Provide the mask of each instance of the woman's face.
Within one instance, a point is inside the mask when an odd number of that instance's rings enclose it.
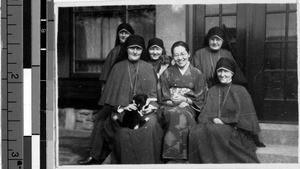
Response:
[[[221,68],[217,70],[217,75],[220,82],[224,84],[230,83],[232,80],[233,72],[229,70],[224,68]]]
[[[142,48],[139,46],[129,46],[127,49],[128,59],[132,61],[136,61],[140,59],[142,51]]]
[[[173,56],[175,63],[178,67],[183,68],[188,62],[190,55],[186,50],[186,48],[182,46],[178,46],[174,48],[173,51]]]
[[[149,50],[150,57],[154,60],[158,60],[162,55],[163,49],[161,47],[154,45],[150,47]]]
[[[220,50],[222,46],[223,42],[224,41],[220,38],[216,36],[213,36],[209,38],[209,43],[210,49],[215,50]]]
[[[124,30],[120,30],[122,31],[119,31],[118,35],[119,35],[120,42],[123,43],[124,43],[127,38],[131,35],[128,31]]]

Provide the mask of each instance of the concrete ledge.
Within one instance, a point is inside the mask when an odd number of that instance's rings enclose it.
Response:
[[[277,145],[275,144],[284,145],[298,146],[298,125],[277,124],[270,124],[260,123],[261,131],[259,134],[260,139],[263,143],[268,144],[272,144]]]
[[[258,148],[256,152],[261,163],[298,163],[298,147],[296,146],[278,145],[270,145],[270,144],[266,146],[268,147],[262,148]]]
[[[90,137],[91,133],[91,131],[85,130],[73,130],[59,129],[59,137],[71,136],[72,137]]]
[[[279,130],[294,131],[298,131],[298,125],[284,124],[275,124],[265,123],[261,123],[259,124],[262,130]]]

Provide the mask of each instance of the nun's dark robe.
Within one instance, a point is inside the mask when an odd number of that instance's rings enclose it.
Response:
[[[243,86],[232,84],[219,84],[214,86],[209,90],[205,107],[198,118],[198,125],[191,129],[189,141],[189,162],[192,163],[259,163],[256,153],[256,147],[250,135],[259,133],[260,129],[256,114],[251,97],[247,91]],[[212,122],[213,118],[220,118],[225,124],[216,124]]]
[[[90,156],[91,156],[95,159],[100,161],[104,160],[109,152],[109,150],[105,149],[105,143],[103,139],[102,132],[102,130],[104,126],[104,122],[105,120],[109,115],[112,110],[113,109],[109,106],[104,106],[100,111],[95,114],[94,119],[94,125],[91,135],[90,148],[91,146]],[[107,79],[110,71],[118,56],[121,49],[121,45],[117,45],[110,51],[101,70],[101,73],[99,79],[102,83],[101,85],[103,85],[102,88],[104,88]]]
[[[163,135],[163,131],[157,121],[156,113],[147,115],[150,119],[145,125],[137,129],[122,128],[118,123],[111,118],[107,118],[104,125],[107,136],[110,141],[113,152],[113,156],[112,163],[131,164],[147,164],[160,163],[161,144]],[[135,63],[125,60],[116,64],[112,69],[108,78],[106,87],[105,87],[103,95],[100,100],[99,105],[110,105],[116,109],[119,106],[126,106],[132,102],[132,99],[135,94],[147,94],[149,98],[157,98],[157,77],[152,65],[144,61],[140,60]],[[150,102],[151,105],[158,107],[157,102]],[[135,81],[137,85],[133,85]]]
[[[121,45],[118,45],[116,46],[110,51],[105,60],[105,62],[101,70],[101,74],[100,75],[99,80],[103,82],[106,82],[107,79],[110,71],[118,56],[121,49]]]
[[[164,127],[165,133],[164,140],[162,157],[165,159],[176,160],[188,160],[188,136],[190,128],[196,125],[196,118],[198,113],[200,113],[196,111],[199,110],[204,106],[205,95],[207,87],[205,81],[201,72],[190,64],[183,76],[176,65],[170,67],[164,71],[160,78],[160,81],[162,100],[163,103],[171,100],[172,95],[177,94],[182,95],[192,100],[193,104],[185,107],[180,107],[177,105],[165,105],[160,108],[163,112],[164,122],[165,123]]]
[[[236,63],[230,51],[229,51],[225,49],[221,49],[218,51],[214,52],[213,53],[209,47],[204,47],[206,48],[199,49],[199,50],[195,52],[194,56],[190,59],[193,66],[200,70],[203,74],[206,81],[208,85],[208,88],[210,88],[216,83],[214,78],[214,74],[217,61],[221,58],[227,58],[231,60],[236,64],[236,68],[235,73],[238,73],[240,78],[240,81],[244,84],[248,83],[247,82],[247,79],[246,79],[238,65]]]

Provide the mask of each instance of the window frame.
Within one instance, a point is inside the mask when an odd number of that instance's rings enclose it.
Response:
[[[104,6],[94,8],[90,8],[82,6],[72,8],[71,21],[71,25],[72,27],[71,32],[71,36],[72,42],[70,52],[70,77],[75,78],[97,78],[102,73],[100,72],[79,72],[75,70],[76,62],[90,63],[91,62],[95,63],[96,62],[101,66],[105,63],[105,59],[76,59],[76,38],[75,31],[76,27],[75,24],[75,20],[76,14],[83,13],[96,13],[108,12],[112,13],[114,12],[118,12],[118,11],[123,14],[119,16],[122,22],[124,22],[129,23],[130,19],[129,17],[129,13],[130,11],[139,10],[143,10],[148,9],[157,11],[156,10],[156,5],[128,5],[116,6],[110,5],[112,6],[108,6],[102,7]],[[153,21],[154,29],[153,35],[155,36],[156,30],[155,31],[156,25],[156,18],[154,18],[155,20]],[[80,12],[80,8],[85,9],[81,11]],[[104,8],[107,7],[109,8]]]
[[[283,77],[282,86],[281,86],[283,90],[282,93],[282,98],[269,98],[266,96],[263,98],[264,102],[268,102],[281,101],[284,107],[283,109],[287,112],[287,108],[288,102],[298,101],[298,98],[294,99],[295,98],[288,98],[287,93],[288,93],[287,88],[288,81],[287,81],[289,76],[286,74],[297,73],[297,69],[289,69],[288,66],[287,61],[289,49],[289,44],[292,43],[296,43],[297,45],[297,39],[289,39],[289,30],[290,22],[289,24],[290,19],[289,18],[291,13],[297,12],[297,10],[295,9],[290,9],[290,4],[285,4],[285,9],[273,10],[268,10],[268,5],[265,5],[265,23],[267,24],[268,15],[270,16],[273,14],[284,14],[285,18],[284,36],[283,39],[275,40],[268,40],[266,36],[264,37],[264,45],[266,46],[270,44],[278,44],[282,46],[284,46],[279,49],[282,50],[281,61],[282,66],[279,68],[265,68],[264,71],[264,75],[270,73],[281,73]],[[267,51],[265,47],[265,54],[264,65],[265,67],[268,58]],[[269,86],[265,85],[266,89]],[[266,32],[265,32],[265,36],[268,33]],[[267,31],[267,28],[264,30]]]

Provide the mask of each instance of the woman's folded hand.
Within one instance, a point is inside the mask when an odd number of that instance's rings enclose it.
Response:
[[[214,118],[213,121],[215,124],[224,124],[223,121],[218,118]]]
[[[172,102],[175,104],[179,104],[186,101],[187,100],[186,97],[179,95],[173,95],[171,98]]]
[[[142,109],[144,114],[146,114],[150,113],[154,110],[158,108],[150,104],[147,106],[145,107],[147,108],[143,107],[143,109]]]
[[[190,105],[186,102],[181,102],[179,105],[180,108],[184,108],[185,107]]]
[[[131,103],[133,104],[130,104],[127,106],[122,109],[129,111],[136,110],[137,110],[137,107],[135,103]]]

